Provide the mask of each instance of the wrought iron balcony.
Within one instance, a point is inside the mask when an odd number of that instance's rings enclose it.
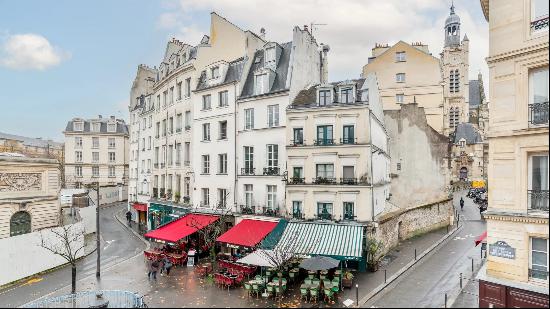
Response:
[[[317,217],[320,220],[332,220],[332,214],[328,213],[320,213],[322,214],[318,214]]]
[[[165,163],[160,163],[160,168],[165,168]]]
[[[544,125],[548,126],[549,118],[549,102],[541,102],[537,103],[529,104],[529,124],[532,126],[544,126]]]
[[[204,201],[201,201],[199,205],[201,207],[207,208],[211,207],[208,205],[210,204]]]
[[[294,219],[300,220],[304,220],[305,218],[305,214],[302,212],[293,212],[292,217]]]
[[[318,177],[317,177],[313,179],[313,183],[316,184],[336,184],[336,178]]]
[[[341,178],[340,180],[340,184],[345,185],[357,185],[358,183],[357,178]]]
[[[176,161],[175,164],[177,166],[181,166],[181,161]]]
[[[159,196],[162,198],[165,197],[165,190],[164,188],[160,188],[159,192]]]
[[[255,168],[241,168],[241,175],[255,175]]]
[[[176,128],[176,133],[179,133],[183,130],[181,128]]]
[[[191,129],[191,126],[187,125],[186,127],[185,125],[185,130],[188,131]]]
[[[305,178],[299,177],[292,177],[288,179],[287,184],[291,185],[296,184],[305,184]]]
[[[548,212],[549,210],[549,190],[528,190],[528,200],[529,210],[545,211]]]
[[[154,167],[155,169],[159,168],[159,164],[158,163],[154,163]]]
[[[217,202],[216,209],[226,209],[227,205],[226,203],[220,203],[222,202],[218,203]]]
[[[529,278],[531,279],[535,279],[548,281],[548,271],[542,270],[529,269]]]
[[[357,138],[341,138],[340,141],[341,144],[357,144]]]
[[[238,212],[242,214],[256,214],[256,208],[255,206],[239,205],[239,207]]]
[[[356,218],[356,216],[352,214],[348,213],[345,213],[343,217],[343,220],[355,220]]]
[[[153,188],[153,197],[158,197],[158,188]]]
[[[304,146],[305,144],[305,140],[301,139],[299,140],[291,140],[290,142],[290,146],[296,147],[297,146]]]
[[[330,146],[335,145],[334,140],[335,139],[317,139],[314,141],[314,145],[317,146]]]
[[[263,206],[265,207],[262,207],[262,215],[266,216],[270,216],[275,217],[279,216],[279,207],[277,206],[272,207],[274,208],[267,207]]]
[[[280,169],[277,167],[270,167],[266,168],[263,168],[263,175],[270,176],[276,176],[280,175]]]
[[[534,31],[542,30],[543,29],[548,28],[549,24],[549,16],[547,15],[540,18],[531,22],[531,30]]]
[[[190,161],[184,161],[184,166],[189,166],[190,165]]]

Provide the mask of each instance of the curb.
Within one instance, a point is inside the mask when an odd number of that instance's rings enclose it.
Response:
[[[458,297],[466,287],[467,286],[467,282],[466,284],[463,284],[463,287],[458,289],[458,291],[447,296],[449,296],[447,303],[447,308],[452,308]],[[477,276],[483,267],[485,263],[483,263],[479,265],[479,267],[472,275],[469,279],[468,278],[464,278],[467,280],[472,280],[470,279],[473,278],[477,277]]]
[[[457,232],[462,229],[463,225],[461,225],[450,232],[444,236],[431,246],[420,254],[417,259],[410,262],[403,267],[394,274],[387,279],[387,282],[380,285],[373,290],[359,301],[360,306],[364,306],[369,300],[376,296],[387,287],[391,284],[397,279],[404,273],[422,261],[424,257],[430,253]]]
[[[123,221],[119,218],[117,212],[116,214],[115,212],[114,217],[123,227],[131,232],[132,232],[132,234],[141,240],[146,245],[146,249],[144,250],[148,250],[150,247],[150,243],[141,235],[125,224],[124,225]]]

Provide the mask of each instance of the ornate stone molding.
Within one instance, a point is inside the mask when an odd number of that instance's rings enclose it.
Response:
[[[503,221],[516,222],[523,223],[544,224],[548,224],[548,218],[534,217],[530,217],[519,215],[487,214],[485,214],[484,217],[486,219],[498,221]]]
[[[33,191],[42,191],[42,173],[14,173],[0,172],[0,192],[10,192]]]

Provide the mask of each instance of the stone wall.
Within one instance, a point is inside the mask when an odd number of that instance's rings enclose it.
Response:
[[[452,199],[444,199],[437,202],[421,205],[384,214],[378,218],[378,228],[376,229],[375,236],[384,243],[384,248],[381,254],[386,254],[390,249],[396,246],[402,241],[412,237],[418,235],[447,226],[453,222],[454,218]]]

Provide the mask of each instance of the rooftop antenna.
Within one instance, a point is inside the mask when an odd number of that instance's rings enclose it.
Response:
[[[311,22],[310,24],[311,34],[313,37],[313,31],[315,26],[324,26],[329,24],[319,23]]]

